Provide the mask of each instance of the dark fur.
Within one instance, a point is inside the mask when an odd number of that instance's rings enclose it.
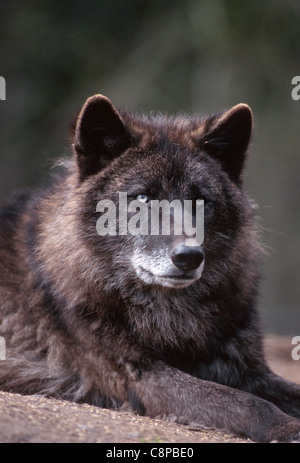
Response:
[[[247,105],[239,105],[226,112],[209,118],[166,117],[148,118],[118,112],[106,98],[98,95],[89,99],[78,116],[73,133],[73,159],[69,161],[65,173],[44,191],[18,194],[7,201],[0,214],[0,334],[6,338],[7,360],[1,362],[0,386],[2,390],[31,394],[36,393],[115,408],[128,401],[134,411],[151,416],[176,416],[180,422],[196,422],[206,426],[224,429],[260,441],[295,439],[300,431],[300,388],[274,375],[265,364],[255,304],[258,282],[257,264],[260,252],[251,204],[242,190],[242,173],[251,132],[252,116]],[[201,197],[205,198],[205,265],[201,278],[185,288],[169,288],[156,284],[147,284],[138,277],[131,260],[135,251],[143,252],[149,262],[161,246],[171,251],[182,237],[99,236],[96,232],[96,203],[105,197],[117,201],[118,191],[127,191],[130,198],[145,192],[153,199],[191,199]]]

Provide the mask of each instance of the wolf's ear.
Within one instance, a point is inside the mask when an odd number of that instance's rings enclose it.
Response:
[[[74,149],[80,173],[80,179],[83,180],[87,177],[98,172],[116,157],[123,153],[129,146],[131,141],[131,137],[124,124],[120,115],[109,99],[101,95],[94,95],[87,100],[80,112],[75,125],[74,142]]]
[[[205,131],[199,140],[201,149],[207,154],[217,160],[235,183],[239,185],[241,182],[241,176],[252,131],[252,112],[249,106],[241,103],[227,111],[206,121],[207,126]]]

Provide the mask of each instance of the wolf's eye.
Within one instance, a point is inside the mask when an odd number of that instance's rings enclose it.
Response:
[[[147,195],[145,194],[140,194],[136,196],[136,199],[141,202],[145,203],[149,201],[149,199]]]

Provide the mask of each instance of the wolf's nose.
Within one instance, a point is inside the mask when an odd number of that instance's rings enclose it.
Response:
[[[183,271],[188,271],[193,270],[199,267],[202,262],[204,258],[204,252],[200,246],[186,246],[182,244],[176,246],[172,252],[171,256],[173,264],[178,268]]]

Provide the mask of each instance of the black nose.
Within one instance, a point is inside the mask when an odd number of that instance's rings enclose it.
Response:
[[[204,258],[204,252],[200,246],[187,246],[180,244],[175,247],[171,255],[172,261],[175,266],[181,270],[186,271],[194,270],[198,268],[202,262]]]

